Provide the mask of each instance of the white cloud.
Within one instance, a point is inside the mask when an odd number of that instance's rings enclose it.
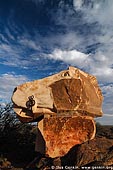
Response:
[[[103,116],[103,117],[98,118],[94,119],[97,121],[95,122],[98,122],[104,125],[113,125],[113,115],[108,115],[110,114],[106,115],[108,114],[104,115]]]
[[[0,77],[0,97],[1,101],[0,101],[1,103],[5,102],[9,102],[11,98],[13,91],[16,86],[21,84],[29,80],[28,79],[26,76],[21,75],[17,75],[10,73],[6,74],[2,74]]]
[[[113,96],[113,84],[110,84],[102,86],[102,89],[106,95],[107,96]]]
[[[68,33],[68,30],[65,34],[61,33],[63,34],[57,34],[50,37],[47,37],[43,38],[43,42],[44,44],[42,45],[46,46],[50,46],[52,50],[53,49],[57,47],[55,46],[58,46],[62,49],[71,50],[77,47],[81,47],[81,45],[83,42],[83,37],[82,37],[76,34],[78,33],[75,32],[70,30]]]
[[[73,0],[73,4],[76,9],[77,10],[81,9],[81,8],[83,4],[83,0]]]
[[[112,62],[111,58],[107,57],[102,54],[101,53],[97,55],[98,54],[94,55],[90,54],[88,55],[84,53],[80,52],[76,50],[70,50],[68,51],[59,49],[55,49],[52,53],[47,56],[55,60],[60,60],[66,62],[66,63],[77,67],[83,69],[87,72],[94,75],[98,78],[99,82],[104,83],[108,83],[113,82],[113,68],[110,67],[113,62]]]
[[[0,47],[0,58],[2,59],[0,64],[17,67],[26,68],[30,67],[35,65],[37,60],[40,64],[40,58],[43,57],[51,59],[64,61],[66,63],[80,68],[87,72],[96,76],[101,85],[104,96],[104,100],[103,107],[105,113],[111,115],[113,110],[113,106],[112,102],[113,96],[113,88],[111,87],[113,83],[113,16],[113,0],[92,0],[88,1],[80,0],[73,0],[73,4],[76,12],[74,12],[68,5],[65,9],[66,13],[63,12],[62,7],[64,7],[63,1],[59,2],[59,7],[58,12],[54,13],[51,15],[54,19],[56,25],[61,26],[66,27],[62,32],[62,27],[60,32],[56,30],[56,34],[48,34],[48,36],[41,36],[38,30],[34,30],[34,36],[30,35],[25,28],[18,27],[14,21],[14,13],[12,12],[7,20],[7,27],[4,31],[7,37],[0,33],[1,44]],[[0,84],[2,83],[0,90],[0,98],[6,99],[10,98],[13,87],[24,82],[24,80],[27,81],[27,78],[21,75],[20,77],[12,74],[5,74],[0,76]],[[87,47],[91,46],[94,47],[94,51],[90,50],[91,54],[87,54]],[[31,49],[36,51],[30,54],[27,50]],[[36,4],[38,4],[38,0],[31,0]],[[42,4],[46,1],[42,0],[39,0]],[[49,48],[52,52],[46,53]],[[99,44],[96,48],[94,44]],[[46,49],[44,54],[43,48]],[[89,4],[83,4],[89,2]],[[109,85],[103,85],[107,83]],[[16,36],[13,35],[14,32]],[[103,121],[106,119],[107,115]],[[22,34],[18,33],[21,32]]]
[[[90,56],[76,50],[72,50],[68,51],[64,50],[63,52],[61,49],[55,49],[52,54],[49,54],[48,57],[52,59],[59,60],[61,60],[71,65],[75,65],[79,67],[80,67],[84,66],[88,59],[88,56]]]
[[[105,118],[106,116],[109,117],[113,117],[113,114],[104,114]]]
[[[104,113],[102,117],[96,119],[96,121],[102,123],[100,124],[112,125],[113,123],[113,100],[112,102],[113,98],[113,84],[111,83],[112,84],[102,85],[101,84],[101,89],[104,97],[103,106],[103,113]]]
[[[24,37],[23,36],[23,40],[21,36],[19,43],[25,47],[26,48],[30,48],[34,50],[40,50],[41,49],[39,45],[38,46],[37,42],[32,40],[28,38],[28,39]]]
[[[82,20],[81,22],[92,25],[93,23],[93,27],[91,29],[92,33],[91,37],[88,32],[87,34],[89,39],[87,40],[92,39],[94,40],[89,42],[94,45],[95,41],[101,45],[99,47],[95,49],[95,56],[97,55],[98,57],[98,53],[102,53],[103,54],[108,58],[110,59],[113,64],[113,50],[112,46],[113,42],[113,16],[113,0],[92,0],[88,2],[84,1],[85,0],[80,0],[81,3],[80,4],[76,3],[79,1],[73,0],[73,4],[75,9],[76,10],[80,9],[79,10],[78,12],[82,12]],[[83,39],[84,44],[82,43],[83,46],[86,47],[84,37],[82,37]],[[83,29],[85,29],[84,26],[83,24]]]
[[[27,68],[30,64],[31,66],[32,60],[30,52],[27,54],[27,53],[30,48],[34,50],[39,49],[38,46],[34,45],[36,44],[32,42],[34,41],[32,41],[25,39],[21,41],[17,41],[17,44],[13,45],[14,44],[8,43],[9,44],[2,43],[0,47],[0,59],[3,59],[0,62],[0,64],[10,66],[22,68]]]
[[[112,116],[113,112],[113,100],[112,102],[113,98],[113,83],[106,85],[102,85],[101,88],[104,96],[103,109],[105,114],[111,114]]]
[[[83,0],[73,0],[73,4],[75,8],[75,10],[79,10],[83,12],[84,14],[84,18],[87,19],[88,22],[94,22],[96,21],[102,24],[110,24],[113,20],[112,16],[113,14],[113,1],[111,0],[92,0],[89,2],[87,2]]]
[[[79,8],[79,11],[83,13],[82,19],[87,25],[87,23],[91,25],[92,24],[94,24],[92,28],[93,32],[92,33],[92,37],[93,38],[89,37],[90,39],[94,38],[95,35],[96,37],[96,41],[100,43],[100,47],[96,49],[96,53],[98,54],[98,52],[103,52],[106,56],[110,57],[110,55],[113,56],[113,51],[112,47],[113,41],[113,16],[113,0],[91,0],[90,2],[86,3],[86,1],[82,0],[80,0],[81,4],[80,2],[81,5],[79,5],[77,0],[73,0],[73,4],[75,8],[75,10]],[[95,31],[96,27],[97,29],[99,26],[99,29],[96,33]],[[93,45],[95,43],[93,39]],[[84,29],[84,24],[83,27]],[[111,58],[113,58],[112,56]],[[113,59],[112,60],[113,62]]]

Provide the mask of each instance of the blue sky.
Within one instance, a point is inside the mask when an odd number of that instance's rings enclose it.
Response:
[[[16,86],[25,82],[30,81],[48,76],[65,69],[70,65],[77,67],[87,72],[96,76],[104,96],[103,108],[104,116],[98,119],[97,120],[104,124],[112,124],[113,120],[113,16],[113,0],[41,0],[0,0],[0,103],[2,104],[10,102],[11,97],[13,90]]]

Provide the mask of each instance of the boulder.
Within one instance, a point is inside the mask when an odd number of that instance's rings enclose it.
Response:
[[[40,167],[39,168],[40,170],[47,169],[87,169],[112,169],[113,167],[113,139],[107,139],[106,137],[102,137],[98,136],[91,140],[81,144],[78,144],[71,148],[67,154],[61,157],[58,157],[52,158],[45,155],[42,155],[39,160],[34,159],[37,161],[32,162],[34,166]],[[29,169],[31,168],[30,166]]]
[[[69,69],[48,77],[23,84],[15,88],[12,98],[12,100],[14,104],[14,109],[17,114],[21,120],[22,121],[29,122],[39,117],[43,114],[56,115],[60,115],[64,114],[65,116],[70,115],[87,115],[93,117],[103,116],[102,115],[102,105],[103,97],[100,89],[97,82],[96,77],[93,76],[78,69],[79,68],[69,67]]]
[[[95,127],[95,123],[93,119],[93,118],[86,116],[79,116],[67,117],[59,116],[61,117],[44,118],[43,123],[44,124],[43,129],[43,135],[46,142],[46,154],[54,158],[58,156],[62,156],[66,154],[74,145],[80,144],[89,140],[93,139],[95,136],[96,129]]]
[[[65,166],[66,165],[70,166],[75,165],[79,167],[85,167],[87,166],[91,168],[92,167],[94,167],[94,165],[102,166],[102,165],[106,166],[110,166],[113,165],[113,139],[108,139],[104,137],[95,137],[95,138],[91,140],[86,142],[79,145],[79,144],[70,149],[70,151],[64,156],[60,158],[61,162],[61,164]]]
[[[94,117],[102,116],[102,105],[103,97],[100,89],[97,82],[96,77],[82,71],[77,68],[69,67],[69,69],[48,77],[23,84],[15,88],[12,98],[14,105],[14,109],[17,114],[19,118],[22,122],[30,122],[35,121],[39,122],[38,127],[46,143],[46,153],[51,157],[62,156],[66,154],[74,145],[83,143],[94,138],[95,136],[95,126]],[[45,150],[42,145],[38,148],[43,148],[40,150]]]

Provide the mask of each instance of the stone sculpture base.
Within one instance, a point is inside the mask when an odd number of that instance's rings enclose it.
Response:
[[[43,120],[43,125],[41,121],[40,124],[39,128],[41,131],[45,141],[46,141],[46,154],[53,158],[56,157],[65,155],[73,146],[77,145],[92,139],[95,137],[96,130],[95,125],[93,118],[85,116],[80,116],[68,117],[58,116],[60,117],[53,116],[55,117],[45,118]]]

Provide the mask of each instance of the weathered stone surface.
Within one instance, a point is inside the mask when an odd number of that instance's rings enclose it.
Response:
[[[105,165],[103,166],[113,165],[113,141],[112,139],[108,139],[104,137],[97,137],[92,140],[86,142],[80,145],[77,145],[70,149],[70,152],[69,150],[68,154],[61,158],[62,165],[75,165],[79,167],[86,166],[88,165],[90,167],[96,165]]]
[[[45,169],[52,169],[52,167],[58,169],[97,169],[112,169],[113,167],[113,139],[108,139],[104,137],[97,137],[93,139],[82,144],[79,144],[71,148],[69,152],[65,155],[61,157],[57,157],[53,158],[45,156],[46,157],[42,156],[42,158],[38,161],[35,163],[38,165],[39,165],[43,163],[42,170]]]
[[[102,102],[103,98],[102,94],[95,77],[84,72],[78,69],[73,67],[69,67],[69,69],[56,74],[49,77],[31,82],[28,82],[17,87],[14,91],[12,98],[14,105],[14,109],[18,116],[21,121],[26,122],[36,121],[39,122],[39,128],[46,142],[47,154],[51,157],[61,156],[66,154],[74,145],[82,143],[95,137],[95,124],[93,118],[98,116],[102,116]],[[38,148],[42,148],[41,151],[45,150],[44,149],[41,144]],[[41,118],[44,114],[44,120],[40,122]]]
[[[50,157],[54,158],[52,157],[62,156],[66,154],[74,145],[82,143],[92,139],[95,137],[96,128],[95,127],[95,123],[93,119],[94,118],[83,116],[76,116],[72,117],[60,117],[44,118],[43,123],[43,135],[46,142],[47,153]]]
[[[95,77],[84,72],[78,69],[73,67],[69,67],[69,70],[61,71],[60,73],[38,80],[36,80],[32,82],[28,82],[17,87],[14,92],[12,98],[13,103],[15,104],[14,107],[15,112],[16,112],[20,119],[26,122],[32,121],[32,120],[37,118],[38,116],[39,118],[41,114],[50,114],[55,115],[62,114],[63,111],[65,115],[66,116],[70,114],[73,115],[88,115],[94,117],[98,116],[102,116],[102,110],[101,108],[103,99],[102,94]]]

